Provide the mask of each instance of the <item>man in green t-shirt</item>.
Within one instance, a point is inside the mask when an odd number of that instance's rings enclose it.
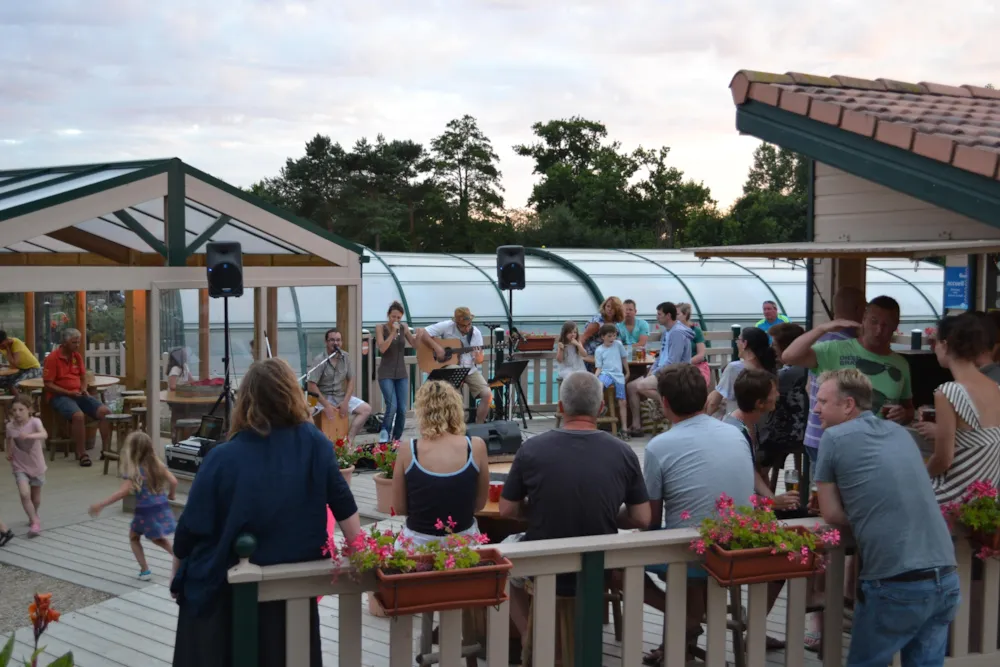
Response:
[[[899,323],[900,312],[898,303],[890,297],[880,295],[868,303],[862,323],[843,320],[834,320],[813,329],[795,340],[783,353],[783,360],[786,364],[815,369],[817,374],[844,368],[855,368],[867,376],[874,388],[872,412],[879,416],[883,405],[890,405],[885,417],[903,424],[911,422],[914,414],[909,365],[903,357],[891,350],[891,342]],[[824,334],[852,327],[859,327],[859,338],[817,342]]]

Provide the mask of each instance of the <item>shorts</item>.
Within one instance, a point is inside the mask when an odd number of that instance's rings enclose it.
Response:
[[[611,387],[613,383],[615,390],[615,395],[617,400],[626,400],[626,388],[624,382],[620,382],[604,372],[599,377],[599,378],[605,388]]]
[[[72,419],[76,413],[82,412],[92,419],[98,419],[97,411],[104,405],[98,399],[88,395],[77,396],[58,395],[51,397],[50,404],[52,408],[67,420]]]
[[[476,397],[484,394],[490,391],[487,381],[479,370],[473,370],[466,376],[465,383],[469,388],[471,396]]]
[[[362,406],[365,405],[365,402],[357,396],[352,396],[349,400],[348,405],[349,413],[353,414],[355,412]],[[329,395],[327,398],[334,406],[339,407],[339,403]]]
[[[45,482],[45,476],[43,475],[36,477],[29,476],[26,472],[14,471],[13,475],[16,483],[18,484],[23,481],[27,482],[30,487],[42,487]]]

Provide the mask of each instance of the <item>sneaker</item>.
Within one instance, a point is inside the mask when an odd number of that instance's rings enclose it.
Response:
[[[40,521],[36,521],[32,522],[29,529],[28,534],[29,537],[37,537],[41,533]]]
[[[152,577],[152,572],[147,568],[139,573],[138,577],[140,581],[150,581]]]
[[[14,534],[12,530],[8,529],[6,532],[0,533],[0,548],[8,543],[14,538]]]

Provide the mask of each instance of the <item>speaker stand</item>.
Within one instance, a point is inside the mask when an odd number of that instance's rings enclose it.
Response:
[[[213,416],[220,405],[224,402],[224,410],[223,433],[227,435],[231,423],[232,397],[231,377],[230,368],[230,330],[229,311],[228,306],[229,296],[223,297],[224,309],[224,354],[223,358],[224,368],[224,382],[222,392],[210,411],[208,416]]]

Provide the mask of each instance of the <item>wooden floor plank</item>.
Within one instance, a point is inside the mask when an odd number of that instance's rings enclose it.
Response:
[[[93,619],[99,622],[128,632],[135,636],[137,640],[157,642],[172,648],[175,640],[175,631],[155,624],[149,623],[130,615],[114,610],[109,607],[98,604],[78,610],[78,613]]]
[[[10,541],[0,552],[0,562],[65,581],[81,586],[101,591],[113,595],[121,595],[131,591],[134,587],[82,572],[67,568],[62,564],[54,565],[36,560],[30,556],[22,556],[9,548],[15,543]]]
[[[166,644],[129,631],[78,612],[72,612],[63,616],[58,623],[60,629],[70,627],[93,637],[97,637],[118,647],[132,647],[129,649],[144,657],[138,658],[134,665],[144,665],[148,662],[159,661],[170,664],[173,659],[173,640]]]
[[[177,623],[177,616],[157,610],[120,598],[113,598],[102,603],[104,607],[118,612],[171,631],[176,631]]]
[[[80,539],[75,535],[49,533],[26,543],[33,548],[46,547],[77,553],[86,554],[92,557],[98,557],[116,565],[127,572],[136,570],[138,565],[127,541],[120,549],[100,544],[86,542]],[[157,568],[170,567],[172,563],[171,557],[163,550],[151,544],[144,545],[147,562],[151,567]]]
[[[8,553],[26,558],[32,561],[105,580],[112,583],[132,588],[144,582],[138,582],[137,573],[130,575],[98,559],[89,557],[85,554],[70,552],[64,552],[39,546],[22,545],[21,541],[15,540],[4,546],[4,556]]]
[[[114,661],[105,657],[99,653],[92,652],[65,640],[47,631],[40,643],[46,647],[48,653],[60,656],[68,652],[72,652],[74,657],[74,667],[134,667],[134,666]],[[33,645],[33,635],[30,628],[21,628],[16,631],[15,635],[18,641],[25,644]],[[58,624],[52,624],[51,628]]]

